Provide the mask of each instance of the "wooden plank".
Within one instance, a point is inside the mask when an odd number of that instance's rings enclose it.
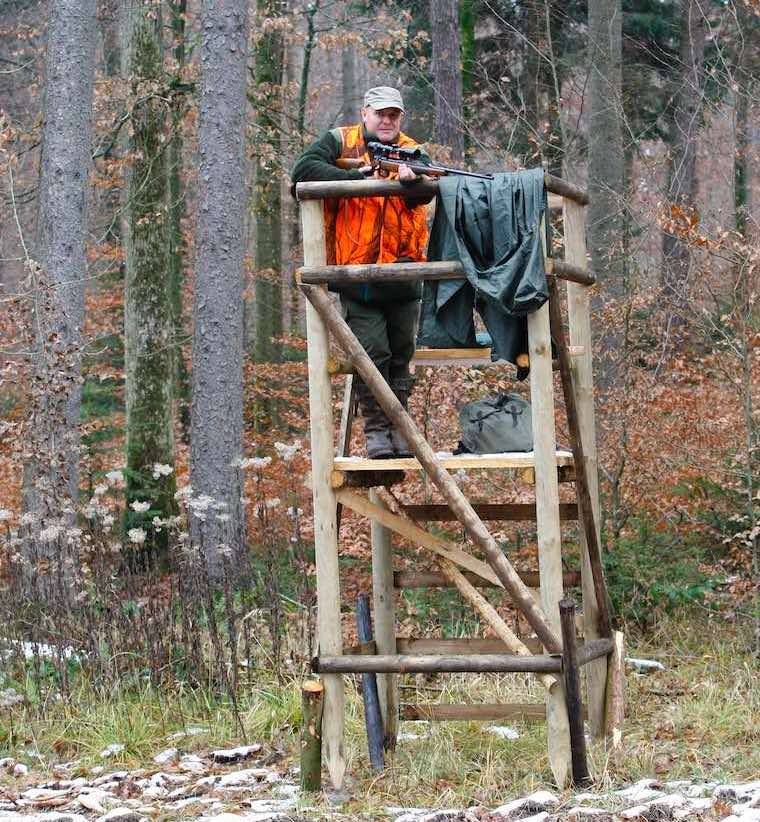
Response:
[[[431,448],[351,330],[329,298],[320,287],[303,285],[302,289],[311,303],[316,308],[393,425],[406,439],[411,449],[425,469],[429,478],[452,508],[472,541],[483,553],[497,576],[524,614],[527,621],[548,650],[559,653],[561,646],[560,640],[542,611],[520,579],[498,543],[472,509],[466,497],[453,478],[439,462]]]
[[[569,342],[570,346],[584,349],[584,355],[573,359],[571,364],[581,438],[586,466],[586,476],[597,534],[600,533],[600,515],[596,437],[594,417],[594,401],[591,327],[590,322],[590,295],[588,289],[570,282],[566,286],[567,299]],[[596,737],[604,736],[605,718],[605,693],[607,689],[607,665],[605,660],[599,660],[584,667],[590,731]],[[583,207],[571,201],[566,201],[564,209],[565,256],[568,262],[582,266],[586,265],[587,259],[585,237],[585,215]],[[581,528],[581,565],[583,597],[584,631],[587,639],[594,639],[600,636],[599,615],[593,577],[585,535]]]
[[[435,654],[451,655],[456,654],[493,654],[506,653],[508,649],[504,642],[498,638],[463,637],[459,638],[407,638],[397,637],[396,644],[399,653],[416,655]],[[530,638],[526,638],[521,641],[534,653],[541,653],[542,647],[539,643]]]
[[[324,654],[339,655],[342,649],[339,572],[336,518],[336,500],[331,481],[332,463],[334,459],[332,397],[331,383],[326,368],[329,346],[327,329],[321,317],[311,304],[307,303],[306,308],[312,476],[318,614],[317,619],[319,651]],[[346,767],[344,747],[344,690],[342,676],[327,675],[323,678],[324,698],[322,725],[322,748],[332,782],[337,790],[342,786]],[[326,263],[323,208],[319,201],[303,204],[301,210],[305,261],[313,266]]]
[[[560,633],[558,602],[563,596],[559,494],[557,473],[554,403],[551,358],[552,351],[549,324],[549,306],[545,304],[542,308],[528,315],[532,425],[534,436],[534,459],[539,569],[541,580],[540,603],[554,631]],[[569,779],[571,763],[569,725],[563,689],[559,686],[546,695],[547,717],[547,739],[550,765],[558,788],[564,789]],[[542,231],[546,253],[545,225],[542,221]]]
[[[376,652],[384,655],[397,653],[395,614],[395,593],[393,573],[393,553],[390,529],[373,519],[371,523],[372,574],[373,590],[373,609],[375,622]],[[386,749],[395,750],[398,728],[398,682],[395,674],[379,674],[377,678],[381,712],[385,731],[384,744]],[[369,490],[369,501],[381,509],[386,509],[385,503],[375,491]]]
[[[394,586],[399,589],[414,588],[451,587],[451,583],[441,574],[433,571],[400,571],[394,573]],[[518,574],[526,586],[536,589],[540,587],[540,575],[536,573],[518,570]],[[580,574],[576,572],[564,572],[563,577],[563,584],[568,587],[577,586],[580,582]],[[466,576],[467,580],[478,587],[493,587],[490,583],[472,574]]]
[[[509,650],[502,640],[495,638],[465,637],[457,638],[432,638],[396,637],[395,642],[396,651],[401,654],[423,655],[434,654],[448,655],[459,654],[498,654],[505,653]],[[361,642],[344,649],[344,654],[357,655],[374,655],[378,654],[377,644],[374,640],[370,642]],[[533,654],[540,654],[543,650],[542,644],[535,637],[527,637],[521,640]]]
[[[330,673],[337,674],[374,672],[379,673],[529,673],[552,674],[561,673],[561,656],[543,655],[520,656],[511,654],[473,655],[397,655],[362,656],[358,655],[324,656],[315,657],[311,663],[312,670],[321,674]]]
[[[435,455],[439,465],[449,471],[456,471],[460,469],[487,469],[508,468],[521,469],[534,467],[534,452],[507,452],[499,454],[469,454],[455,455],[441,452]],[[337,457],[334,461],[334,469],[342,472],[367,471],[391,471],[424,470],[417,458],[399,458],[378,460],[352,456],[353,457]],[[554,458],[559,466],[572,466],[572,455],[570,451],[558,450]]]
[[[480,518],[485,521],[536,521],[536,508],[534,503],[473,503],[473,508]],[[403,512],[418,522],[435,521],[453,521],[457,519],[447,504],[410,504],[402,506]],[[578,510],[576,503],[560,503],[560,520],[565,521],[577,519]]]
[[[384,526],[440,556],[442,556],[463,567],[480,577],[487,580],[497,587],[504,587],[492,569],[480,560],[460,549],[448,541],[439,538],[420,528],[410,521],[392,513],[385,508],[373,504],[357,493],[341,488],[336,493],[337,498],[348,508],[372,519]]]
[[[401,716],[402,720],[455,721],[492,721],[509,720],[540,721],[545,720],[546,712],[545,706],[541,703],[507,704],[411,704],[403,705],[401,709]]]

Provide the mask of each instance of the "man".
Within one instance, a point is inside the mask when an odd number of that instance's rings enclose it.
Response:
[[[414,186],[421,178],[403,163],[396,174],[390,174],[408,188],[408,194],[396,197],[346,198],[325,201],[327,264],[358,264],[424,261],[428,233],[425,205],[432,197],[414,195]],[[341,285],[333,289],[339,292],[345,319],[405,409],[414,383],[408,367],[414,353],[422,283],[397,283]],[[365,94],[360,123],[328,131],[304,151],[293,167],[292,182],[363,179],[372,170],[366,146],[372,140],[413,148],[418,145],[400,130],[405,111],[401,94],[397,89],[383,86],[369,89]],[[408,443],[392,425],[365,384],[357,379],[357,395],[363,416],[368,456],[375,459],[411,456]],[[338,159],[362,158],[367,164],[359,169],[342,169],[335,166]]]

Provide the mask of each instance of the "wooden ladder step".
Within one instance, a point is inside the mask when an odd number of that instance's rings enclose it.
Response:
[[[500,521],[536,521],[536,507],[534,503],[472,503],[473,508],[481,520]],[[456,521],[456,517],[447,504],[409,504],[401,506],[404,513],[419,522],[426,521]],[[559,503],[560,520],[567,521],[578,519],[578,509],[576,503]]]
[[[496,454],[464,454],[454,455],[450,453],[442,452],[435,455],[440,465],[451,472],[461,469],[496,469],[501,468],[530,469],[534,467],[534,452],[508,452]],[[349,457],[335,457],[334,462],[334,469],[341,472],[366,471],[395,471],[422,470],[422,466],[416,458],[371,459],[355,456]],[[564,450],[556,450],[557,466],[569,466],[573,465],[572,452]]]
[[[453,586],[442,573],[431,571],[412,571],[394,571],[394,587],[398,589],[419,588],[448,588]],[[518,572],[524,584],[530,588],[540,588],[539,574],[530,572]],[[564,572],[563,577],[563,588],[579,586],[581,579],[580,572]],[[481,578],[475,574],[465,573],[465,577],[476,587],[498,587]]]
[[[434,721],[496,721],[509,720],[544,721],[546,716],[546,709],[544,704],[537,703],[513,704],[484,704],[406,704],[401,706],[400,715],[402,720],[413,721],[425,720]]]
[[[319,656],[312,659],[311,666],[313,672],[323,674],[376,673],[459,673],[482,672],[526,673],[560,673],[562,664],[561,655],[545,655],[521,656],[509,654],[455,655],[410,655],[390,654],[370,656],[360,655]]]

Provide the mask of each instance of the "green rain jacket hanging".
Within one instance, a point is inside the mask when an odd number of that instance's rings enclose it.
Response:
[[[516,361],[517,355],[527,351],[527,315],[541,307],[548,299],[540,221],[547,207],[543,168],[523,172],[495,174],[493,181],[452,176],[440,178],[438,200],[427,255],[430,261],[461,261],[467,277],[463,280],[425,282],[418,345],[436,348],[476,347],[483,343],[476,337],[473,310],[477,309],[491,338],[491,360]]]

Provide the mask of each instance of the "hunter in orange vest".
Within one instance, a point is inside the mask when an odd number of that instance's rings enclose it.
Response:
[[[404,196],[341,199],[325,201],[327,256],[329,264],[349,264],[424,261],[428,235],[426,208],[430,195],[415,195],[414,186],[420,178],[403,163],[392,177],[400,180],[406,189]],[[338,287],[344,317],[405,408],[414,383],[408,367],[414,353],[422,283],[402,283],[360,284]],[[362,179],[372,172],[366,146],[371,140],[413,148],[418,144],[399,130],[405,113],[401,93],[392,87],[375,87],[365,93],[361,123],[328,131],[304,151],[294,166],[291,176],[293,184],[309,180],[339,180]],[[369,458],[387,458],[411,455],[407,442],[393,427],[364,383],[357,380],[357,394],[363,417]],[[336,166],[338,159],[365,159],[366,166],[359,169],[343,169]]]

